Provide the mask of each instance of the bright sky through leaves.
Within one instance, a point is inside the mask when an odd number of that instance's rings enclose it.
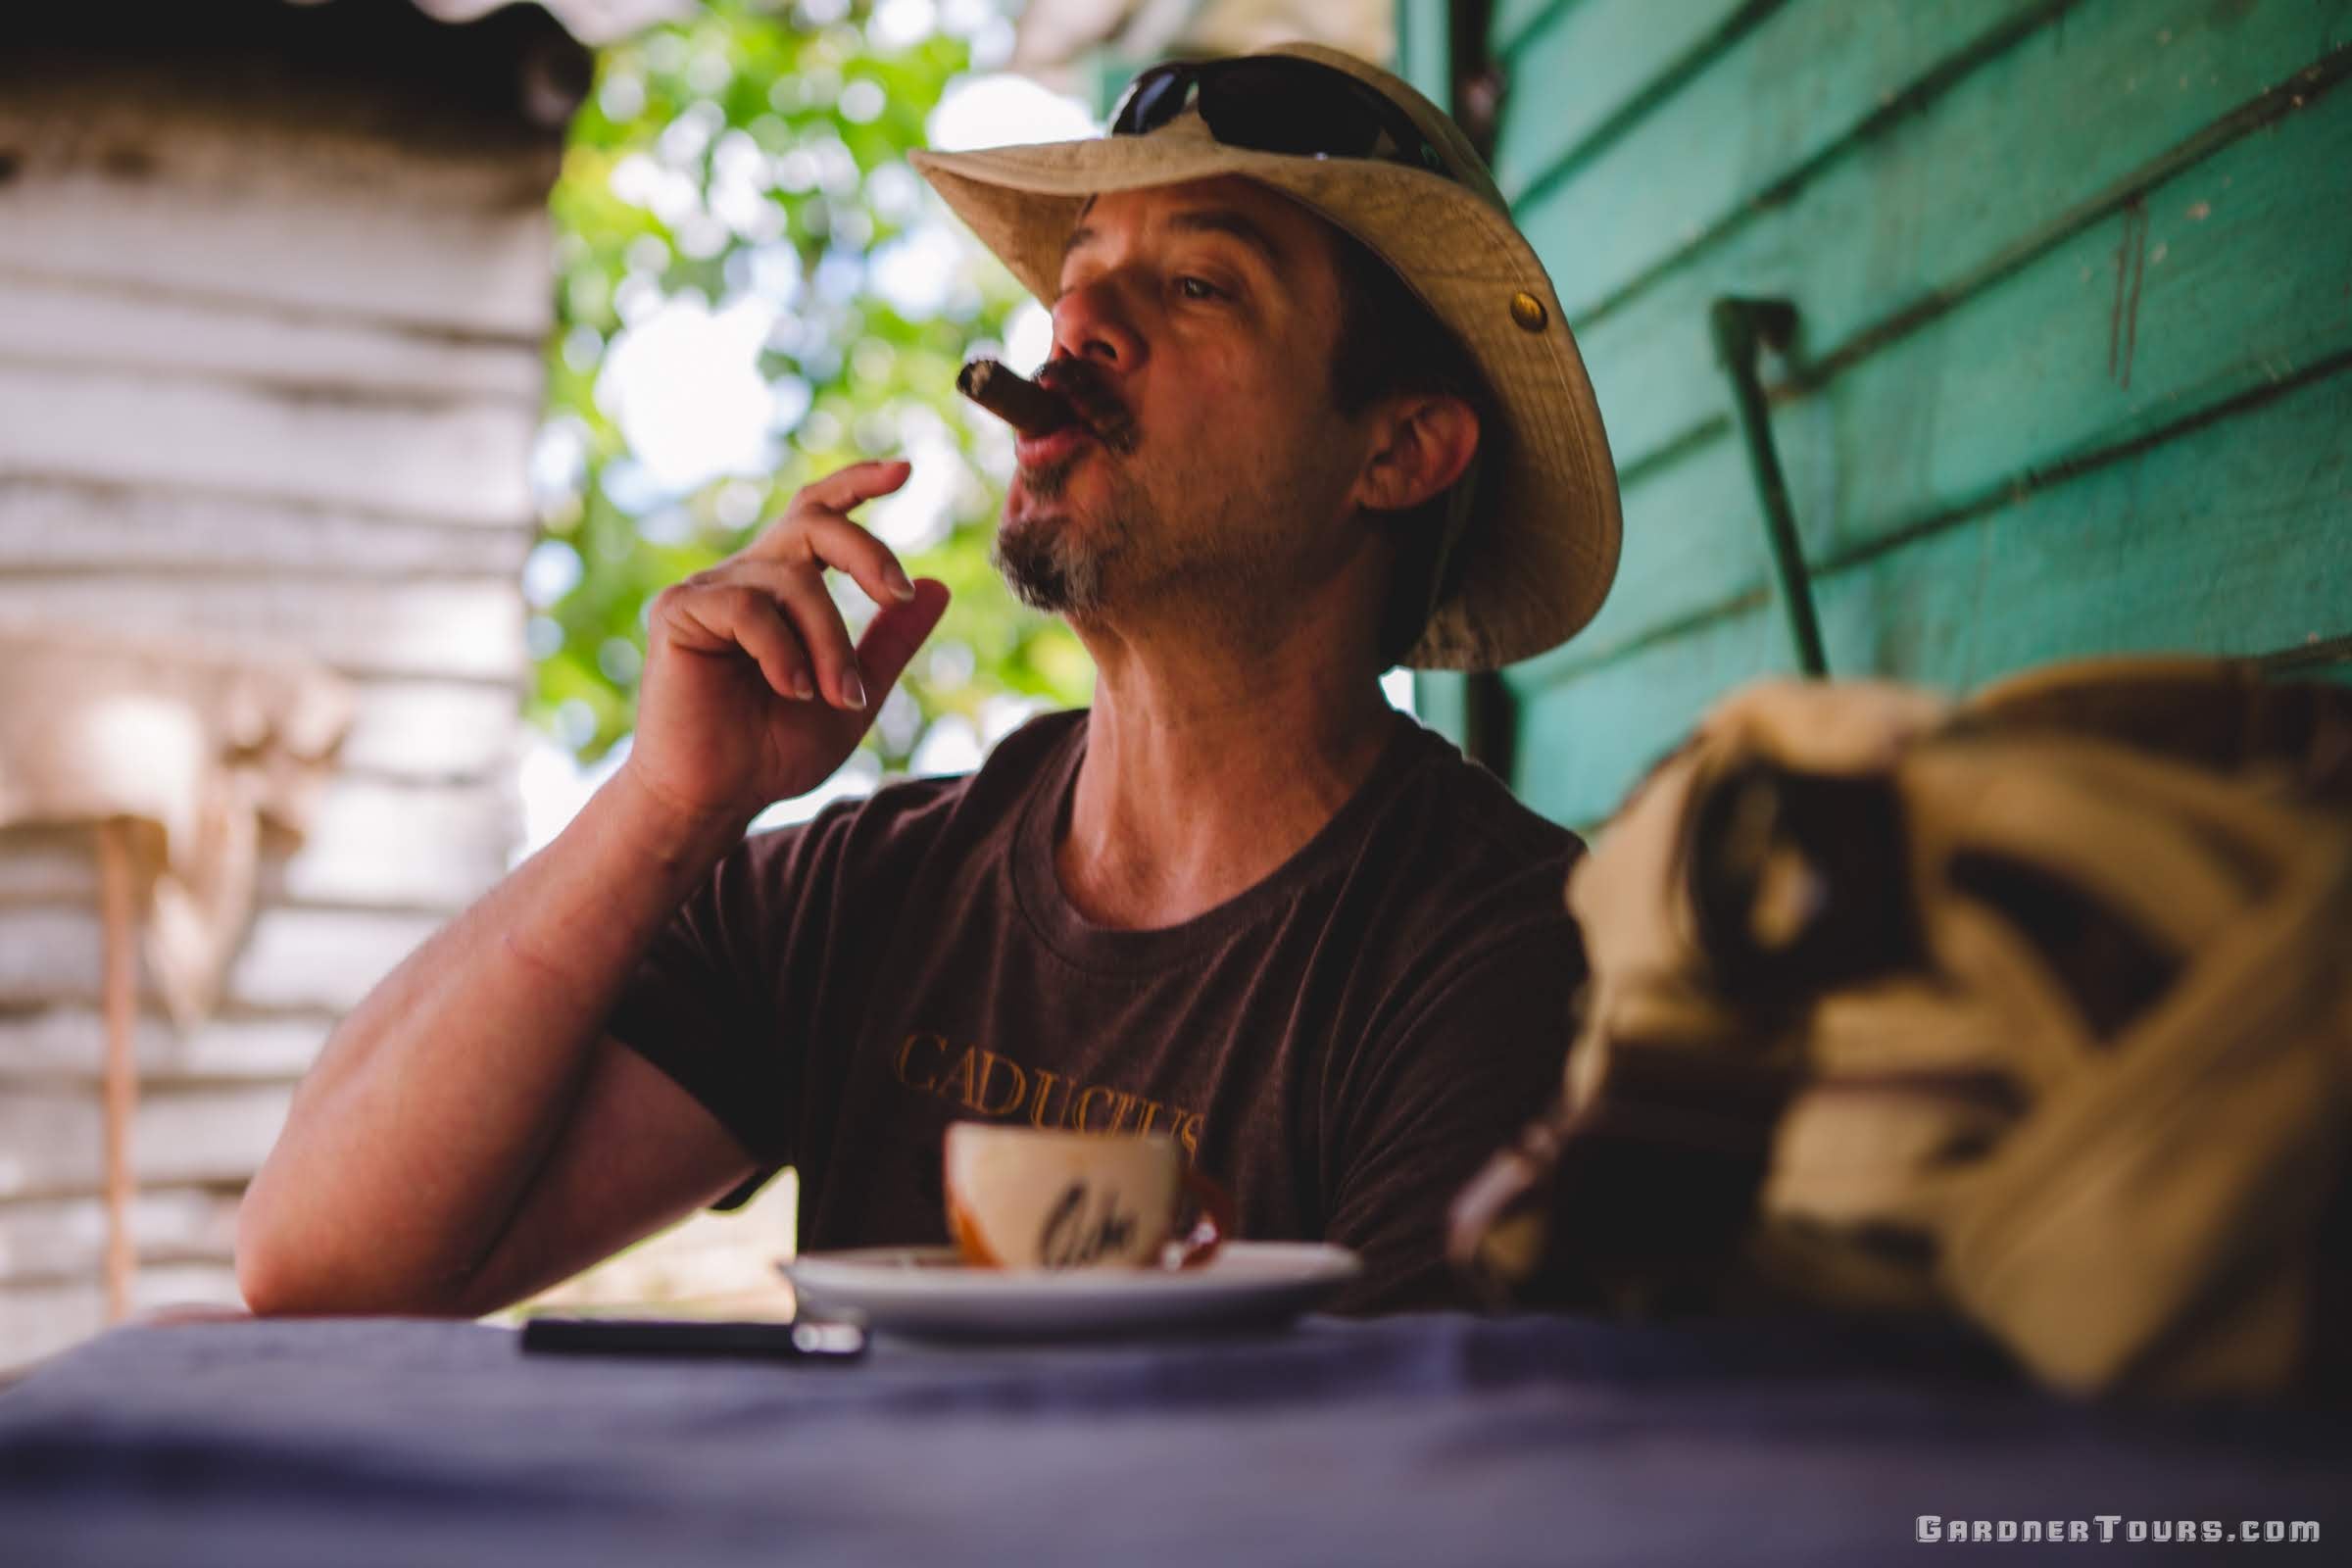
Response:
[[[985,559],[1011,461],[1006,433],[953,393],[954,370],[970,352],[995,351],[1034,365],[1048,348],[1045,315],[958,225],[904,162],[909,148],[1064,138],[1097,129],[1084,106],[994,70],[1010,50],[1010,26],[993,0],[804,0],[792,7],[715,0],[690,18],[606,50],[556,187],[558,329],[550,345],[551,405],[531,467],[544,532],[525,568],[540,742],[524,770],[530,840],[543,843],[591,787],[631,725],[646,604],[659,589],[737,549],[804,482],[859,458],[903,452],[915,466],[905,491],[865,510],[862,520],[956,594],[948,618],[841,779],[778,814],[805,815],[828,793],[861,792],[892,771],[960,771],[1029,712],[1086,702],[1093,669],[1068,629],[1016,606]],[[871,608],[846,583],[840,597],[855,621]]]

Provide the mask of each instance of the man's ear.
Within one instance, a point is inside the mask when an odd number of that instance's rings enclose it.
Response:
[[[1479,416],[1464,399],[1448,394],[1415,394],[1387,400],[1374,418],[1371,450],[1350,498],[1360,508],[1376,511],[1406,511],[1442,492],[1458,479],[1476,453],[1480,435]]]

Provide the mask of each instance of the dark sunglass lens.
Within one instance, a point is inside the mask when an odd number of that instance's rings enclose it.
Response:
[[[1180,113],[1187,99],[1191,75],[1185,68],[1171,64],[1151,69],[1134,79],[1110,126],[1112,134],[1145,134],[1159,127]]]
[[[1367,157],[1380,139],[1383,122],[1354,84],[1339,74],[1302,62],[1250,62],[1238,64],[1201,81],[1200,112],[1219,141],[1289,156]]]

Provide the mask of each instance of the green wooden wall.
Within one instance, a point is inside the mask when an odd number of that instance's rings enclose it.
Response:
[[[1520,795],[1560,821],[1591,825],[1716,695],[1757,674],[1793,668],[1757,504],[1706,327],[1709,302],[1725,294],[1786,296],[1800,312],[1793,351],[1767,359],[1775,441],[1786,466],[1834,675],[1888,674],[1961,688],[2029,663],[2094,652],[2198,649],[2343,675],[2352,664],[2352,0],[1496,0],[1487,46],[1507,74],[1494,167],[1555,282],[1598,391],[1625,495],[1625,549],[1618,582],[1595,623],[1565,647],[1502,675],[1503,764]],[[1403,0],[1398,48],[1406,73],[1444,102],[1450,41],[1446,5]],[[1423,711],[1460,736],[1463,683],[1424,677]]]

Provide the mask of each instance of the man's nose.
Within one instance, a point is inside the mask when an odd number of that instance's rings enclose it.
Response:
[[[1052,309],[1054,354],[1093,360],[1102,368],[1129,373],[1141,367],[1147,352],[1145,336],[1137,329],[1123,293],[1129,283],[1120,272],[1106,272],[1061,294]]]

